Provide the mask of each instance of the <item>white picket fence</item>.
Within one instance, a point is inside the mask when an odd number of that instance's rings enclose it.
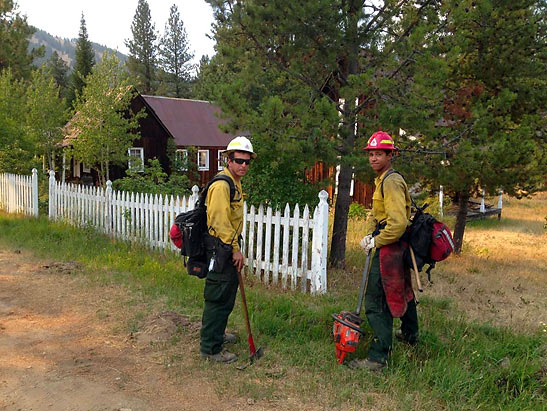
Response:
[[[197,198],[197,187],[195,187],[194,194],[188,197],[173,197],[126,192],[113,190],[111,181],[107,181],[107,188],[77,185],[55,181],[55,173],[50,171],[49,186],[49,219],[56,221],[64,221],[77,226],[90,226],[115,238],[147,244],[153,248],[171,248],[175,250],[169,239],[169,229],[177,214],[192,209]]]
[[[10,213],[21,213],[27,215],[38,217],[39,210],[38,205],[38,181],[37,170],[34,168],[31,176],[26,176],[7,173],[0,173],[0,208]]]
[[[287,204],[282,217],[279,210],[274,211],[269,207],[248,207],[244,203],[243,244],[242,251],[246,259],[246,263],[249,274],[253,274],[266,284],[280,284],[284,288],[299,289],[304,292],[323,293],[327,292],[327,276],[326,271],[327,257],[328,210],[327,193],[323,190],[319,195],[320,202],[312,214],[309,206],[305,206],[301,216],[299,205],[295,206],[292,214]],[[77,226],[91,226],[108,235],[123,240],[142,243],[154,248],[177,250],[169,240],[169,229],[177,214],[193,209],[198,197],[198,187],[194,186],[190,197],[179,197],[131,193],[113,190],[109,180],[106,188],[88,187],[55,181],[55,172],[50,171],[49,184],[49,219],[54,220],[61,220]]]
[[[271,207],[265,208],[262,204],[257,209],[252,205],[248,211],[247,204],[244,205],[244,222],[243,226],[244,244],[242,251],[246,258],[246,264],[250,272],[266,284],[272,283],[276,284],[280,282],[284,290],[290,284],[292,290],[299,288],[302,292],[323,293],[327,292],[327,247],[328,225],[328,194],[324,190],[319,193],[319,204],[311,214],[309,206],[305,204],[301,217],[298,203],[294,208],[291,215],[290,207],[287,203],[282,216],[280,210],[273,211]]]

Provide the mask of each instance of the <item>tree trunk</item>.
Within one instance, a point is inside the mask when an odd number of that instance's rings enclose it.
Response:
[[[352,175],[352,167],[343,163],[340,167],[340,171],[338,179],[338,190],[336,199],[330,255],[330,265],[336,267],[344,267],[345,263],[346,239],[347,231],[348,215],[350,203],[350,190]]]
[[[48,152],[46,155],[48,162],[49,170],[54,170],[54,159],[53,157],[54,153],[52,152]]]
[[[340,171],[338,179],[338,189],[336,201],[331,244],[330,259],[331,266],[336,267],[345,267],[345,262],[346,241],[347,231],[348,215],[351,198],[350,197],[350,189],[353,171],[351,166],[342,161],[340,167]],[[358,57],[360,49],[360,45],[358,35],[358,11],[360,7],[360,2],[353,0],[348,3],[346,37],[349,52],[345,59],[346,64],[340,63],[340,67],[347,67],[344,71],[344,77],[346,78],[359,72]],[[341,153],[342,158],[353,152],[356,138],[356,132],[355,125],[356,117],[354,97],[346,100],[344,104],[344,119],[343,126],[346,130]]]
[[[457,193],[458,199],[458,209],[454,234],[455,254],[460,254],[462,250],[464,234],[467,216],[468,201],[470,196],[467,192],[464,193],[460,192]]]

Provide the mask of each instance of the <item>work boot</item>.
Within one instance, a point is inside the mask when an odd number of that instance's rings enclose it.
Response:
[[[216,354],[211,354],[201,353],[201,358],[205,360],[208,360],[221,363],[231,363],[237,360],[237,355],[228,351],[224,349],[222,351]]]
[[[403,331],[399,329],[395,331],[395,338],[399,341],[407,344],[411,346],[413,346],[417,344],[418,342],[418,338],[416,337],[407,338],[402,332]]]
[[[352,369],[360,369],[364,368],[372,372],[375,372],[380,371],[387,367],[387,364],[367,359],[363,360],[359,359],[355,359],[348,363],[348,366]]]
[[[224,335],[223,340],[223,344],[233,344],[237,342],[237,337],[236,335],[232,333],[226,332]]]

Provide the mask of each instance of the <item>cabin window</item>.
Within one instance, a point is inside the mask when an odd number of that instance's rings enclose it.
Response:
[[[201,171],[205,171],[209,170],[209,150],[198,150],[198,160],[197,158],[198,166],[198,170]]]
[[[87,173],[91,173],[91,167],[85,163],[82,163],[82,172]]]
[[[221,150],[218,150],[217,153],[218,165],[218,169],[219,171],[224,169],[224,163],[223,154]]]
[[[144,148],[140,147],[134,147],[128,149],[128,158],[129,156],[128,165],[129,169],[140,172],[144,172]]]
[[[187,171],[188,169],[188,151],[184,149],[177,149],[176,151],[175,158],[176,162],[175,167],[180,171]]]

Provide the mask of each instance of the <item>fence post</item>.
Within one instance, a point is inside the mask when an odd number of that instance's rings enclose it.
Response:
[[[480,211],[481,213],[485,213],[485,191],[483,188],[482,193],[482,197],[480,207]]]
[[[112,182],[109,180],[107,180],[106,185],[107,185],[105,195],[105,206],[106,220],[105,233],[109,235],[112,231],[112,226],[113,222],[112,219],[113,215],[112,210]]]
[[[312,268],[311,293],[326,293],[327,289],[327,257],[328,235],[328,217],[329,213],[327,200],[329,194],[323,189],[318,196],[320,200],[318,205],[314,213],[314,226],[312,244]]]
[[[197,202],[199,198],[199,187],[196,185],[194,185],[191,190],[192,190],[192,195],[190,196],[189,207],[187,208],[191,209],[194,209]],[[190,206],[191,203],[191,208]]]
[[[49,182],[48,199],[49,197],[48,204],[48,211],[49,219],[51,220],[55,220],[56,204],[55,199],[56,201],[56,197],[55,188],[56,190],[55,171],[50,169],[49,174]]]
[[[443,208],[444,196],[443,187],[444,186],[440,185],[439,196],[439,214],[441,219],[443,219]]]
[[[37,169],[33,167],[32,172],[32,208],[33,216],[37,217],[39,216],[38,191],[38,180]]]
[[[503,190],[501,188],[499,191],[498,206],[497,208],[499,209],[498,218],[499,221],[501,219],[501,215],[503,203],[503,199],[502,198],[503,194]]]

